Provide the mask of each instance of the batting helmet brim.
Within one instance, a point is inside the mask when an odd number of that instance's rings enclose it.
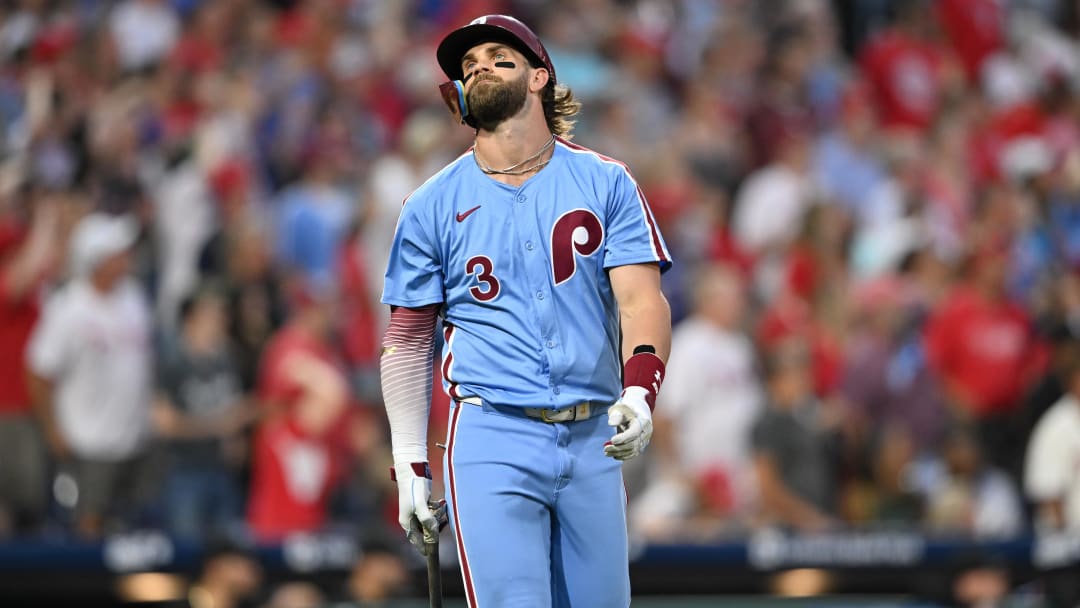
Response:
[[[452,80],[459,80],[463,79],[462,58],[472,48],[483,43],[493,42],[505,44],[524,54],[533,67],[544,67],[550,70],[543,60],[512,32],[500,26],[481,23],[476,23],[457,29],[445,37],[439,45],[436,52],[438,63],[446,75]]]

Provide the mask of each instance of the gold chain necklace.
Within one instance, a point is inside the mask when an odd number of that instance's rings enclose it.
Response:
[[[474,160],[480,170],[486,174],[515,175],[523,175],[539,169],[549,163],[551,159],[544,160],[524,169],[517,169],[522,165],[532,161],[540,157],[554,145],[555,141],[555,135],[553,134],[548,142],[535,154],[511,166],[504,169],[495,169],[487,166],[481,161],[476,153],[476,144],[474,139]]]

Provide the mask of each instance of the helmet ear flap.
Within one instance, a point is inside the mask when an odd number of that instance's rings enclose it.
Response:
[[[469,113],[464,88],[464,83],[460,80],[453,80],[442,83],[439,86],[440,93],[442,98],[455,120],[471,127],[476,128],[475,120]]]

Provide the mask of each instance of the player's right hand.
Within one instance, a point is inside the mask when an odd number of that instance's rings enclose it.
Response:
[[[395,463],[394,471],[399,493],[399,523],[405,532],[408,539],[425,557],[437,542],[440,526],[438,511],[429,504],[431,488],[430,468],[426,462],[420,463]]]
[[[433,551],[437,551],[438,532],[448,524],[447,511],[447,504],[444,498],[434,502],[429,502],[428,507],[435,519],[437,530],[433,536],[429,535],[429,530],[422,525],[415,513],[411,518],[407,537],[414,546],[426,557]]]

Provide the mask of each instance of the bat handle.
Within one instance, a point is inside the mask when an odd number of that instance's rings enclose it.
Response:
[[[430,608],[442,608],[442,589],[438,539],[437,539],[426,558],[427,568],[429,602]]]

